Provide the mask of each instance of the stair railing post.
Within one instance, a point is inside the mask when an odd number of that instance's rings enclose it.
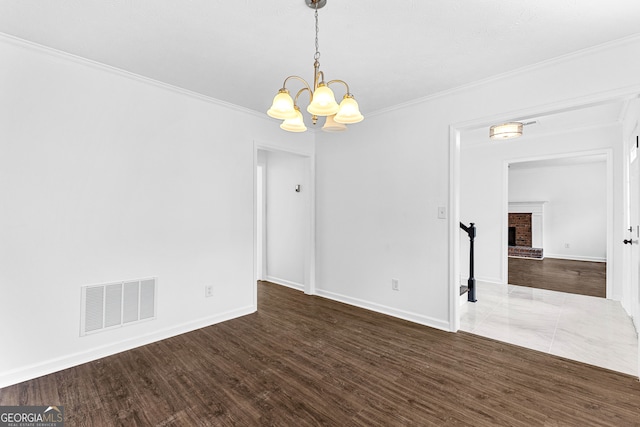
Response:
[[[476,295],[476,289],[475,285],[476,283],[474,275],[474,241],[476,234],[476,228],[474,223],[470,223],[470,225],[466,226],[462,223],[460,223],[460,227],[468,234],[470,241],[470,264],[469,268],[468,289],[468,302],[477,302]]]

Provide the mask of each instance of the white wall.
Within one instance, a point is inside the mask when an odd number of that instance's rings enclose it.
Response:
[[[0,80],[2,86],[0,140],[0,338],[0,387],[220,321],[253,312],[256,308],[253,255],[254,175],[254,139],[292,145],[293,138],[283,134],[275,121],[139,78],[11,39],[0,37]],[[158,277],[157,319],[79,338],[81,286],[150,276]],[[312,146],[312,135],[295,138],[297,146]],[[214,286],[214,298],[204,298],[204,285]]]
[[[521,168],[510,167],[508,175],[508,186],[509,202],[526,201],[545,201],[543,223],[543,248],[545,257],[592,261],[606,261],[607,203],[606,185],[607,181],[605,161],[588,163],[528,168]]]
[[[0,209],[0,342],[12,344],[0,353],[0,385],[4,385],[190,329],[255,310],[253,259],[255,140],[274,145],[313,146],[314,134],[288,135],[274,123],[243,112],[3,39],[0,43],[1,118],[0,192],[4,209]],[[450,271],[449,225],[456,234],[459,224],[437,218],[437,206],[453,207],[455,219],[457,202],[448,198],[456,177],[450,177],[450,128],[523,110],[542,112],[550,105],[583,103],[611,92],[640,91],[640,38],[633,38],[370,115],[360,100],[367,119],[344,134],[316,134],[317,293],[443,329],[455,329]],[[79,339],[79,298],[82,285],[153,275],[159,278],[158,320]],[[204,283],[214,283],[215,298],[204,299]],[[400,291],[391,291],[391,278],[399,279]],[[489,208],[496,208],[492,195]]]
[[[266,280],[292,287],[304,291],[306,253],[309,243],[310,221],[310,191],[308,175],[308,158],[297,155],[279,151],[267,151],[266,156],[266,239]],[[296,185],[300,185],[300,192],[295,191]]]
[[[587,102],[613,90],[624,92],[640,89],[640,64],[636,54],[640,49],[640,39],[635,38],[553,61],[372,115],[367,115],[365,100],[359,100],[366,119],[340,135],[319,134],[316,141],[317,185],[317,286],[319,294],[444,329],[456,329],[454,310],[455,303],[450,283],[459,279],[450,276],[449,225],[458,233],[458,223],[437,219],[437,206],[457,206],[456,200],[449,201],[450,169],[450,125],[463,128],[469,123],[484,121],[488,124],[505,114],[521,111],[542,113],[561,106]],[[501,233],[497,219],[502,213],[501,196],[492,185],[483,185],[479,192],[490,192],[484,202],[488,207],[482,215],[469,212],[459,217],[464,222],[475,221],[479,223],[478,245],[484,245],[483,252],[500,255],[500,242],[492,237]],[[503,173],[492,159],[482,171],[490,175],[480,177],[485,184],[500,183]],[[483,276],[502,281],[499,261],[486,258]],[[400,291],[391,291],[391,278],[399,278]],[[517,157],[521,152],[517,149],[508,157]],[[468,197],[462,194],[461,203]]]

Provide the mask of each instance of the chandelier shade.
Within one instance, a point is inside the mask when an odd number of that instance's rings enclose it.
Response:
[[[303,132],[307,130],[307,128],[304,123],[302,114],[297,106],[296,106],[294,111],[296,115],[295,118],[289,119],[284,120],[280,127],[281,129],[292,132]]]
[[[293,119],[297,117],[296,111],[294,108],[294,102],[290,95],[289,96],[289,91],[285,89],[281,89],[275,97],[274,97],[272,105],[267,112],[269,116],[280,120]]]
[[[359,110],[358,104],[353,97],[349,95],[345,95],[339,106],[339,110],[334,119],[336,122],[346,124],[352,124],[357,123],[363,120],[364,118]]]
[[[306,109],[311,116],[314,126],[320,116],[327,117],[323,130],[331,132],[346,130],[345,124],[359,123],[365,117],[360,113],[358,104],[351,93],[346,82],[342,80],[332,80],[325,82],[323,73],[320,69],[319,59],[320,55],[318,41],[318,10],[324,6],[327,0],[305,0],[306,5],[315,10],[315,43],[316,51],[314,57],[314,77],[312,86],[299,76],[290,76],[286,78],[283,85],[274,98],[272,104],[266,113],[271,117],[284,121],[280,127],[285,130],[293,132],[302,132],[306,130],[303,116],[298,105],[298,98],[303,92],[308,92],[310,101]],[[338,83],[345,86],[346,92],[340,105],[336,102],[334,92],[329,86]],[[290,79],[299,81],[304,85],[296,94],[293,99],[286,87]]]
[[[342,123],[339,123],[334,120],[335,115],[330,115],[332,116],[327,116],[325,120],[325,124],[323,125],[322,130],[326,132],[339,132],[346,131],[347,129],[346,125]]]
[[[327,116],[336,114],[338,112],[339,106],[335,99],[333,91],[323,83],[320,84],[313,93],[312,101],[307,108],[307,110],[310,114],[320,116]]]

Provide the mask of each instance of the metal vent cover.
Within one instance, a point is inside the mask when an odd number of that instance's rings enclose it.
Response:
[[[89,285],[81,287],[81,319],[80,332],[81,336],[156,318],[156,303],[157,287],[156,278],[146,278],[96,285]]]

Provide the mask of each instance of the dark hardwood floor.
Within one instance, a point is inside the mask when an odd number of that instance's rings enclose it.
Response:
[[[427,426],[431,425],[508,426],[640,426],[640,383],[637,378],[461,332],[456,334],[440,331],[264,282],[259,284],[259,312],[202,329],[0,390],[0,405],[64,405],[67,426],[245,426],[262,425],[285,426]]]
[[[545,289],[557,291],[606,298],[606,263],[600,262],[577,261],[548,258],[541,260],[509,257],[508,262],[508,276],[509,284]]]

